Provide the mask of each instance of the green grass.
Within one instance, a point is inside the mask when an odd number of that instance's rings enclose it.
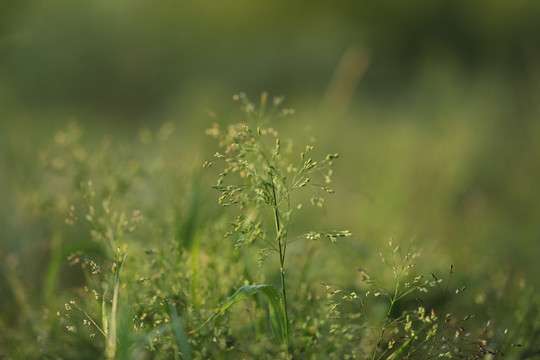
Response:
[[[540,354],[539,278],[537,274],[540,226],[540,109],[536,94],[540,93],[540,8],[537,1],[501,2],[307,2],[234,0],[230,2],[135,2],[9,1],[0,2],[0,329],[0,359],[175,359],[275,359],[291,357],[302,359],[362,359],[452,357],[535,359]],[[286,94],[288,100],[275,108],[272,97],[256,99],[263,89],[277,95]],[[232,161],[240,171],[229,171],[217,190],[213,187]],[[240,89],[252,94],[253,104],[243,96],[229,97]],[[337,238],[334,230],[349,229],[352,236]],[[326,154],[340,154],[329,167]],[[255,168],[257,176],[238,176]],[[234,142],[242,149],[226,151]],[[203,169],[206,160],[215,164]]]
[[[39,187],[8,195],[22,200],[34,225],[20,234],[41,237],[45,256],[27,269],[37,248],[14,250],[2,266],[2,302],[7,308],[0,319],[0,358],[211,359],[357,359],[502,358],[519,359],[533,356],[538,350],[538,298],[521,273],[514,274],[489,261],[469,262],[471,255],[456,242],[450,251],[426,238],[410,241],[383,240],[366,236],[379,226],[389,226],[389,216],[406,209],[424,218],[436,203],[448,204],[470,174],[460,161],[468,160],[467,135],[440,137],[441,147],[430,139],[432,159],[420,156],[415,144],[430,140],[428,134],[406,132],[398,126],[382,128],[395,141],[376,145],[367,135],[365,144],[354,144],[367,152],[347,153],[352,148],[321,136],[315,146],[312,138],[291,125],[293,111],[282,108],[278,97],[271,102],[266,93],[254,104],[243,94],[235,96],[242,108],[233,124],[209,124],[207,132],[218,142],[216,150],[208,151],[207,161],[187,150],[179,153],[173,123],[140,131],[134,139],[93,138],[74,122],[54,136],[40,153]],[[380,156],[386,167],[370,166],[366,170],[394,176],[400,172],[410,193],[392,193],[388,182],[364,185],[354,182],[357,162],[369,164],[369,151],[376,153],[379,146],[394,146],[396,150]],[[446,164],[438,186],[406,180],[418,160],[425,162],[424,171],[435,172],[448,147],[463,151],[448,157],[456,162]],[[408,226],[392,223],[402,234],[426,226],[419,234],[429,234],[433,226],[455,226],[460,220],[443,206],[447,220],[421,221]],[[406,205],[423,191],[432,191],[436,198],[423,206]],[[487,210],[466,203],[481,220]],[[402,152],[412,157],[402,164],[394,158]],[[40,281],[39,286],[28,286],[29,276]],[[387,210],[378,214],[381,197]],[[343,142],[352,141],[350,133],[343,133]],[[332,142],[342,154],[333,153]],[[374,213],[367,216],[366,203]],[[29,336],[35,341],[23,346]],[[401,215],[402,222],[414,218]]]

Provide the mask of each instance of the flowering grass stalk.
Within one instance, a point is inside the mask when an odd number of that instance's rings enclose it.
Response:
[[[333,163],[339,154],[329,154],[320,161],[314,161],[310,156],[313,146],[307,146],[296,162],[290,162],[291,146],[283,152],[277,131],[265,124],[277,111],[282,99],[275,97],[269,117],[265,113],[268,98],[267,93],[262,93],[259,109],[249,101],[245,94],[235,95],[234,99],[240,101],[249,123],[241,123],[229,126],[226,132],[221,131],[217,125],[208,130],[209,134],[219,139],[219,144],[224,150],[215,154],[215,158],[225,162],[225,168],[220,174],[215,188],[221,192],[219,203],[225,207],[233,205],[238,207],[239,213],[226,237],[236,237],[236,248],[257,243],[261,248],[259,252],[259,265],[272,252],[276,252],[279,257],[279,272],[281,283],[281,298],[278,310],[271,303],[271,312],[283,318],[270,320],[282,326],[272,326],[276,338],[291,354],[293,347],[293,338],[287,302],[287,293],[285,264],[288,244],[300,237],[288,239],[291,217],[294,209],[301,208],[301,203],[294,207],[291,201],[291,193],[302,188],[310,188],[315,191],[310,203],[320,207],[324,201],[321,194],[335,192],[327,186],[331,181]],[[300,236],[312,240],[325,236],[334,242],[340,237],[347,237],[352,234],[348,231],[332,231],[322,232],[312,231]],[[236,292],[217,315],[239,299]],[[253,294],[257,288],[242,289],[238,292]],[[281,116],[293,113],[293,110],[285,109],[280,112]],[[204,166],[211,166],[212,162],[206,162]],[[265,289],[270,289],[271,285],[263,285]]]

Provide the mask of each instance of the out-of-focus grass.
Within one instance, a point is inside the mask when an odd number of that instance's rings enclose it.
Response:
[[[358,286],[357,266],[375,266],[375,253],[391,236],[405,243],[412,238],[425,252],[425,269],[442,272],[455,263],[457,281],[472,287],[470,305],[488,309],[487,302],[496,298],[499,305],[488,316],[505,316],[503,306],[517,306],[519,291],[532,291],[540,285],[534,271],[539,250],[540,180],[540,135],[538,93],[540,85],[538,5],[533,1],[466,4],[417,1],[406,8],[390,1],[375,5],[340,3],[330,8],[305,2],[256,3],[237,0],[227,7],[207,4],[153,4],[100,1],[79,5],[66,1],[28,2],[4,2],[0,7],[0,213],[1,309],[0,323],[19,329],[16,338],[40,332],[30,324],[44,306],[53,306],[54,265],[59,267],[55,288],[62,293],[80,280],[80,274],[65,276],[66,266],[56,264],[55,240],[70,241],[80,233],[66,233],[57,212],[66,207],[71,184],[47,174],[40,165],[40,152],[53,142],[55,134],[73,120],[82,124],[85,134],[82,141],[92,150],[108,135],[134,158],[158,164],[147,168],[159,171],[161,164],[179,164],[165,174],[173,179],[153,189],[140,189],[137,200],[149,204],[167,196],[168,185],[182,183],[186,172],[202,163],[213,148],[203,132],[214,120],[224,125],[237,116],[229,98],[239,89],[255,96],[263,89],[285,96],[298,114],[275,124],[297,143],[315,141],[319,151],[337,151],[343,156],[336,165],[336,191],[323,213],[309,212],[297,220],[300,227],[315,215],[320,223],[351,229],[357,236],[323,252],[314,251],[308,273],[310,282],[322,280]],[[166,120],[175,125],[174,145],[143,147]],[[212,196],[203,175],[198,193],[200,217],[212,211]],[[353,48],[357,52],[349,68],[344,60]],[[344,78],[357,77],[352,83],[338,82],[341,68]]]

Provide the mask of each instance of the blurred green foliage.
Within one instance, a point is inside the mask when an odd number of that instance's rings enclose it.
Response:
[[[320,152],[337,151],[343,156],[336,170],[336,193],[324,213],[307,213],[301,220],[350,229],[357,237],[322,252],[313,251],[311,261],[325,266],[305,265],[312,279],[354,286],[359,284],[356,266],[376,266],[376,250],[391,237],[407,242],[412,239],[425,250],[428,271],[444,271],[454,263],[457,281],[472,288],[467,306],[488,317],[498,317],[502,328],[514,326],[524,313],[534,313],[533,295],[540,283],[536,274],[540,235],[540,101],[540,4],[534,0],[504,1],[338,1],[331,4],[302,1],[156,2],[100,0],[82,3],[64,0],[0,1],[0,299],[2,332],[15,328],[14,338],[0,337],[0,348],[6,348],[41,330],[31,320],[45,307],[53,314],[60,294],[83,282],[81,273],[72,273],[60,259],[87,239],[76,230],[66,230],[63,221],[75,186],[91,174],[71,169],[67,177],[54,177],[42,166],[43,151],[55,143],[55,134],[73,120],[85,130],[80,145],[92,153],[112,139],[113,153],[100,172],[115,179],[114,192],[127,194],[123,205],[159,210],[155,203],[166,200],[167,220],[180,239],[191,239],[215,211],[209,179],[195,170],[215,148],[203,133],[214,121],[225,124],[235,115],[231,95],[242,90],[254,97],[263,90],[288,97],[286,105],[298,114],[276,124],[284,136],[300,143],[315,140]],[[164,123],[174,124],[173,143],[153,146]],[[129,189],[134,175],[156,180],[156,185]],[[523,339],[539,329],[533,326]],[[123,161],[134,161],[126,170]]]

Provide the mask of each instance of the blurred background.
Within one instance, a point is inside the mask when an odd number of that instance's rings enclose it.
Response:
[[[203,133],[214,122],[243,121],[231,96],[241,90],[256,101],[262,91],[286,97],[285,107],[295,109],[295,115],[274,123],[284,137],[300,143],[313,140],[321,153],[338,152],[342,155],[336,165],[336,191],[317,220],[332,227],[350,229],[356,236],[318,257],[331,257],[317,275],[333,282],[354,281],[356,267],[368,263],[390,238],[425,249],[426,268],[444,272],[453,263],[461,283],[479,285],[472,297],[479,307],[492,293],[511,304],[506,294],[534,293],[538,282],[540,243],[540,2],[530,0],[506,1],[338,1],[333,3],[306,1],[265,1],[191,2],[96,1],[78,2],[63,0],[19,1],[0,1],[0,259],[4,275],[16,269],[28,296],[39,294],[53,231],[40,212],[32,210],[33,192],[44,187],[39,155],[71,121],[80,124],[90,142],[108,135],[122,145],[170,122],[175,128],[172,160],[197,167],[215,151],[215,143]],[[18,296],[7,275],[3,279],[0,308]],[[215,179],[205,176],[199,187],[203,193]],[[205,207],[217,207],[211,194]]]

